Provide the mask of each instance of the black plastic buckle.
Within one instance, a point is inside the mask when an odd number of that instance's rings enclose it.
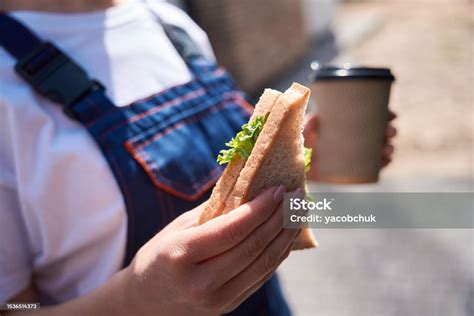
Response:
[[[85,71],[65,54],[51,43],[45,42],[29,54],[17,62],[15,69],[19,75],[27,81],[38,93],[52,101],[63,105],[64,112],[71,118],[75,117],[70,107],[87,93],[94,90],[104,89],[102,85],[95,80],[90,79]]]

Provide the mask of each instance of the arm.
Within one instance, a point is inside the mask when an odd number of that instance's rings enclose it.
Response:
[[[126,274],[125,269],[114,275],[105,285],[89,294],[59,305],[46,307],[42,307],[38,310],[18,311],[7,312],[5,315],[33,315],[38,316],[45,315],[49,315],[53,316],[58,315],[102,315],[106,314],[125,315],[131,315],[130,306],[126,306],[127,302],[127,298],[125,294],[126,282],[125,278]],[[22,291],[10,300],[10,302],[38,302],[37,292],[31,283],[27,288]]]
[[[281,204],[284,187],[269,189],[250,202],[228,213],[197,227],[199,216],[203,209],[202,205],[180,216],[161,231],[140,249],[130,266],[115,274],[106,284],[86,295],[59,305],[21,313],[21,315],[102,315],[106,314],[125,315],[135,314],[146,315],[154,315],[159,311],[160,315],[214,315],[230,312],[268,280],[282,261],[288,256],[292,243],[299,231],[282,229],[282,219],[283,213]]]

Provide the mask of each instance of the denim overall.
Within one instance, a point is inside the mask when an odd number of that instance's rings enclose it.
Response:
[[[165,90],[124,107],[116,107],[106,95],[104,87],[98,82],[89,78],[84,70],[52,44],[44,42],[19,22],[7,14],[0,12],[0,44],[18,61],[15,67],[18,74],[30,84],[35,91],[52,101],[62,105],[66,115],[82,123],[99,146],[107,160],[119,185],[125,201],[128,218],[126,253],[123,266],[128,265],[139,248],[176,217],[208,199],[211,189],[224,169],[215,162],[218,153],[247,120],[252,109],[227,72],[202,55],[197,47],[183,29],[159,21],[176,49],[187,65],[192,75],[192,81]],[[274,276],[230,315],[291,315],[282,295],[277,277]]]

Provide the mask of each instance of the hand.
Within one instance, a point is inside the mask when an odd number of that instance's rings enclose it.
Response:
[[[142,247],[129,267],[129,299],[137,307],[136,314],[167,315],[213,315],[229,312],[235,308],[269,279],[282,261],[288,256],[292,243],[299,231],[282,229],[282,199],[284,187],[270,188],[250,202],[243,205],[229,213],[218,217],[197,227],[198,219],[203,209],[202,205],[180,216],[161,231],[150,241]]]
[[[394,151],[394,147],[392,143],[391,143],[393,139],[397,134],[397,130],[391,123],[397,116],[394,112],[390,111],[389,112],[388,123],[384,136],[384,147],[383,152],[382,167],[384,167],[388,165],[392,160],[392,156]]]
[[[288,255],[299,230],[282,229],[283,216],[282,203],[284,187],[280,186],[266,190],[252,201],[241,206],[229,213],[213,219],[197,227],[199,217],[203,209],[203,205],[183,214],[168,225],[141,248],[130,265],[114,275],[102,286],[85,295],[61,304],[24,312],[21,315],[160,315],[165,316],[216,315],[229,312],[237,307],[268,280],[280,264]],[[303,195],[305,191],[298,190]]]
[[[382,167],[387,166],[392,160],[392,156],[394,151],[394,147],[391,143],[392,139],[396,136],[397,132],[396,128],[390,123],[397,117],[395,113],[389,110],[388,124],[384,135],[384,146],[381,154],[382,156]],[[305,139],[305,146],[311,148],[315,148],[316,146],[318,134],[318,118],[315,114],[310,114],[305,117],[305,127],[303,132]]]

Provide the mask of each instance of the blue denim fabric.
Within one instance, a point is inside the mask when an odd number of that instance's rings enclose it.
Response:
[[[194,58],[187,63],[193,75],[193,80],[185,84],[176,86],[145,99],[124,107],[116,107],[100,92],[93,93],[87,98],[74,106],[74,113],[87,128],[97,142],[108,161],[123,193],[129,220],[125,264],[129,263],[139,248],[176,217],[202,203],[209,197],[212,187],[223,171],[223,167],[215,163],[218,153],[248,119],[251,108],[228,74],[214,63],[203,58]],[[275,276],[230,315],[290,315],[290,311],[281,293],[277,277]]]
[[[190,81],[124,107],[115,107],[101,90],[91,91],[71,107],[71,114],[86,127],[106,157],[124,196],[128,218],[127,243],[124,265],[128,265],[139,248],[176,217],[202,203],[210,196],[210,190],[223,170],[215,161],[218,152],[248,119],[250,109],[242,94],[235,86],[230,76],[213,62],[200,57],[197,47],[182,29],[170,25],[162,24],[172,43],[188,65],[194,78]],[[282,295],[277,277],[274,276],[235,310],[230,315],[267,315],[284,316],[291,314]],[[0,12],[0,43],[15,59],[20,59],[35,50],[42,41],[30,30],[8,15]],[[57,84],[73,87],[74,81]]]

